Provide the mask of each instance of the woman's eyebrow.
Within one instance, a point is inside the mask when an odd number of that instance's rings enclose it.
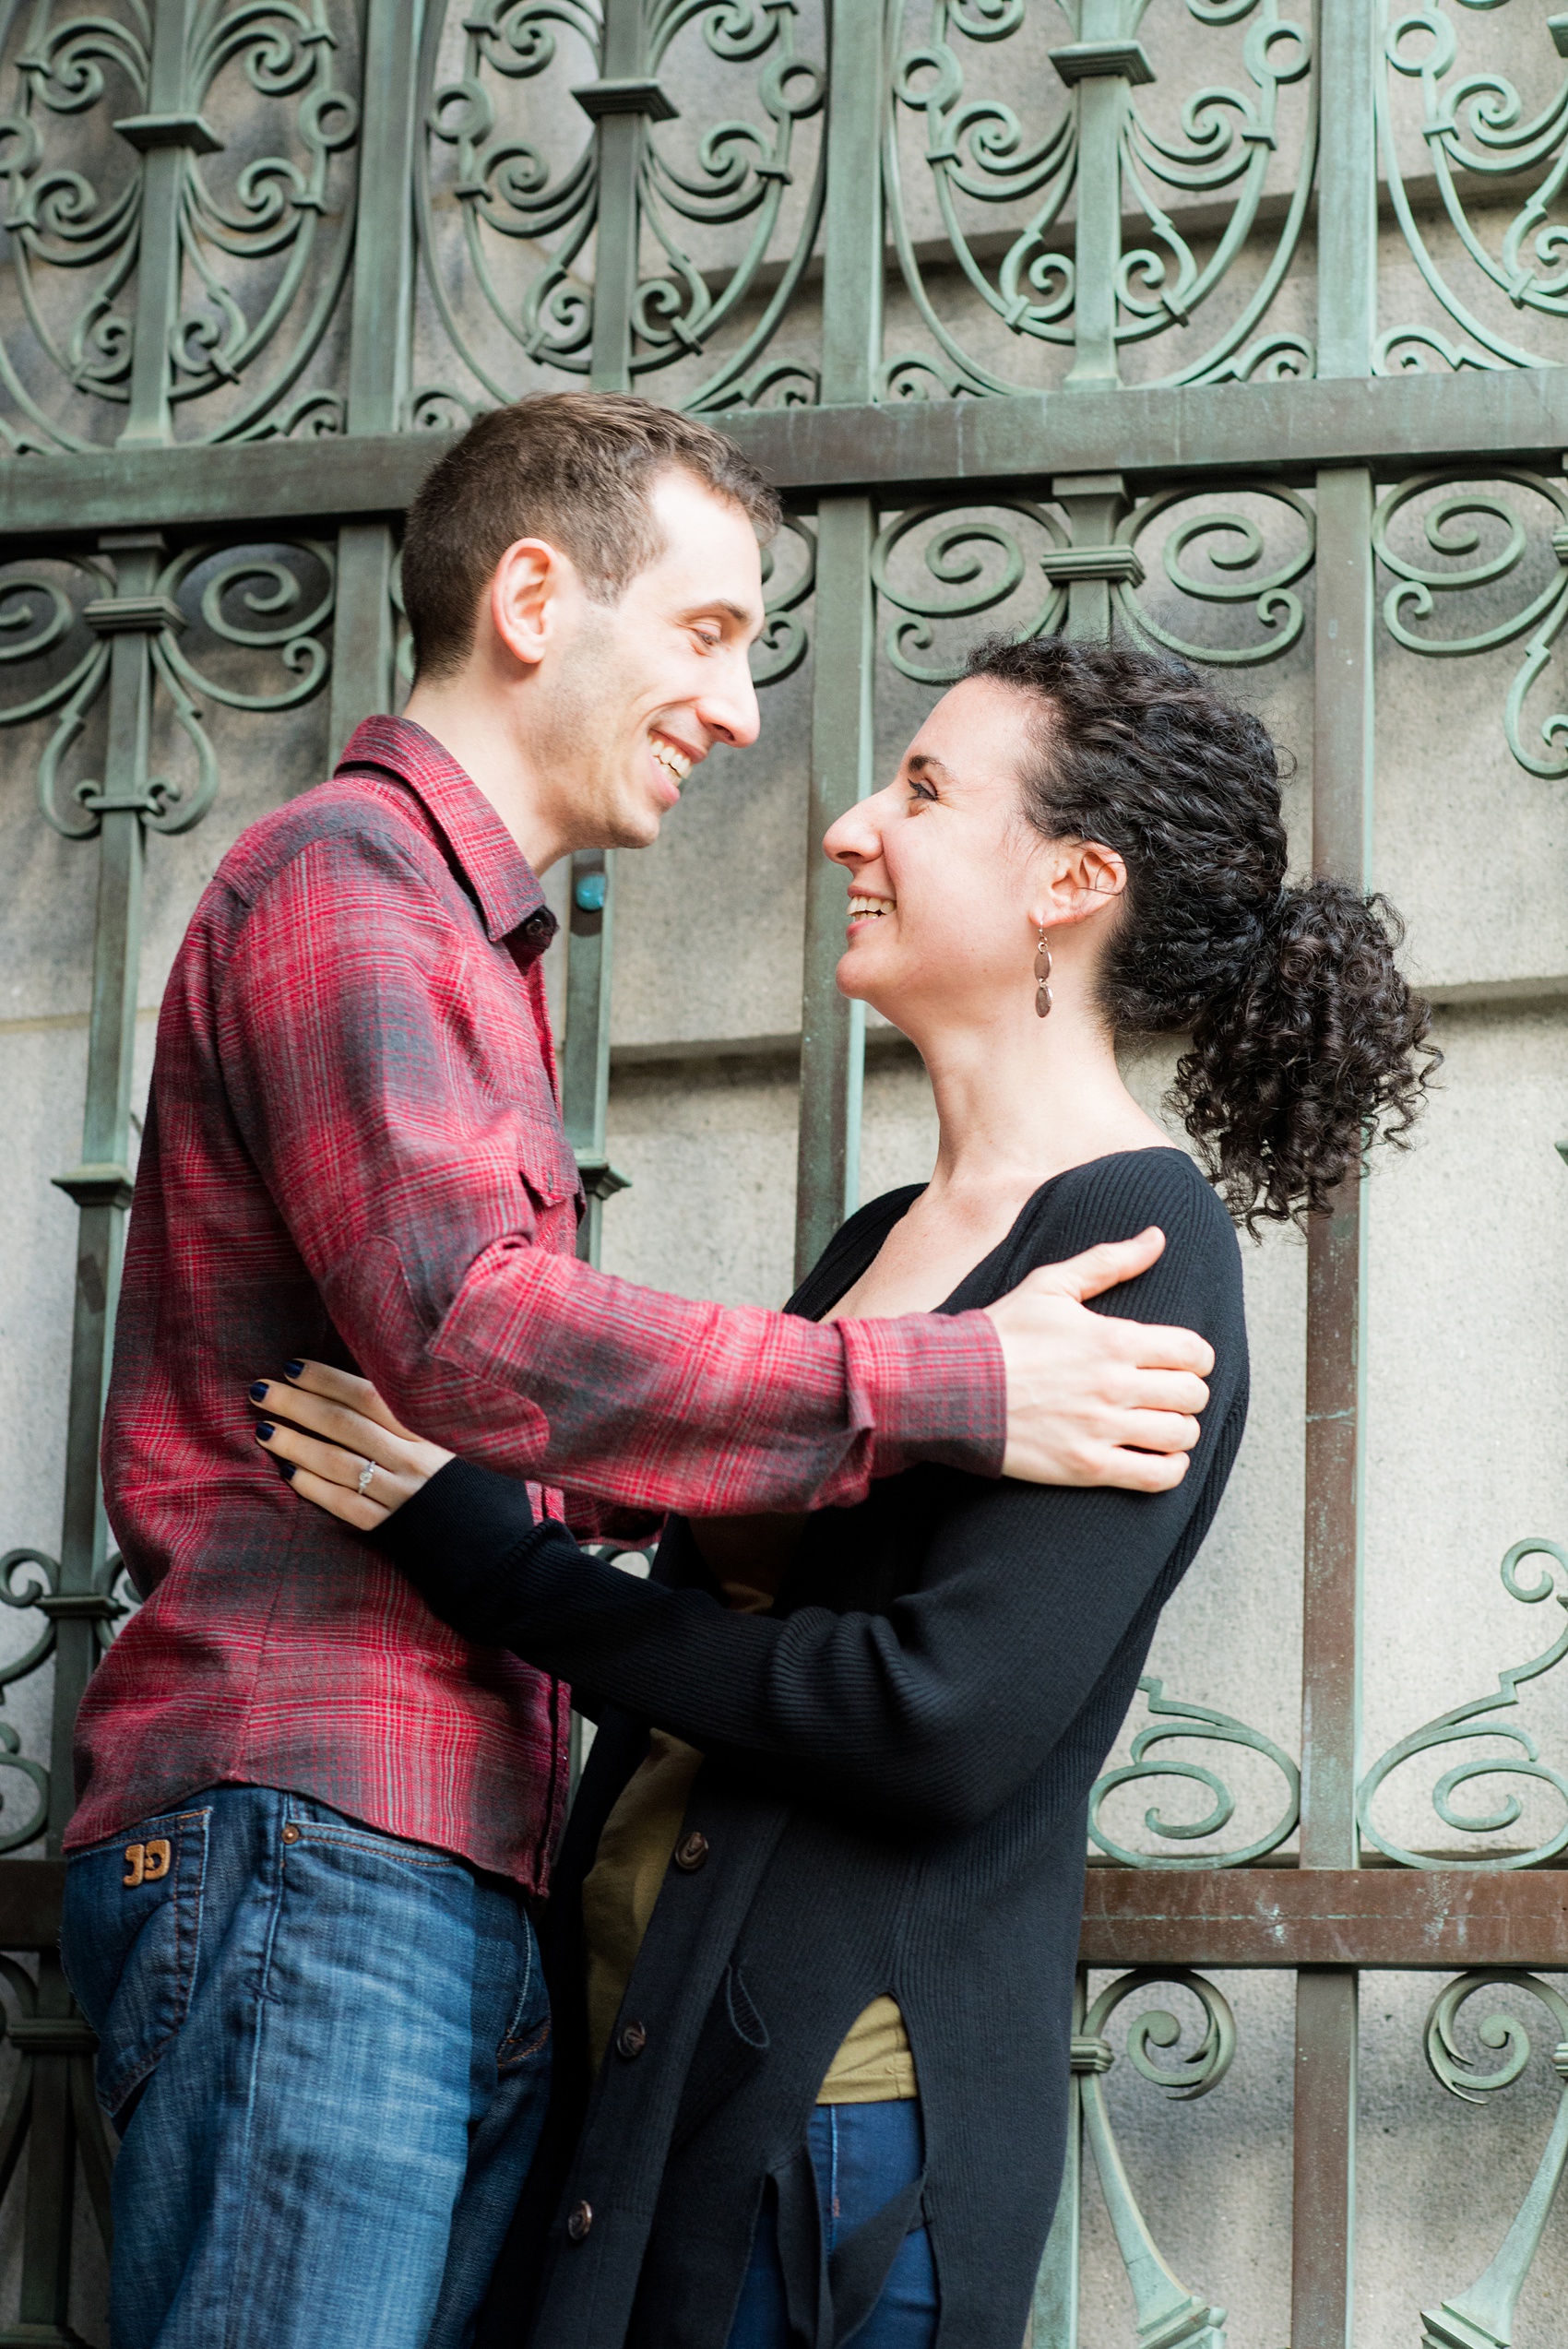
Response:
[[[944,762],[932,754],[925,753],[911,753],[907,757],[906,765],[910,774],[932,772],[952,779],[956,779]]]

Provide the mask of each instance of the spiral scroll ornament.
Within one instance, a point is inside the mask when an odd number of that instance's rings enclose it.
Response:
[[[195,755],[195,781],[154,775],[139,782],[131,801],[148,828],[172,835],[192,829],[210,809],[220,783],[217,757],[202,719],[208,701],[252,713],[298,706],[319,692],[327,679],[335,555],[325,542],[301,540],[244,549],[208,544],[184,550],[159,573],[149,596],[122,596],[111,563],[88,556],[0,569],[0,692],[10,666],[25,687],[19,697],[0,703],[0,728],[54,718],[38,762],[38,793],[42,812],[53,828],[71,839],[93,836],[107,807],[124,805],[96,776],[68,779],[74,755],[104,698],[114,637],[130,632],[144,641],[153,679]],[[276,661],[285,673],[283,682],[254,690],[255,660]],[[199,661],[184,642],[189,629],[202,648]]]
[[[895,669],[913,682],[929,685],[951,682],[962,674],[968,636],[950,659],[921,659],[936,648],[935,623],[971,622],[1020,598],[1023,615],[1013,627],[1018,640],[1055,632],[1066,609],[1066,589],[1045,572],[1050,553],[1068,548],[1067,530],[1055,514],[1031,500],[1002,499],[981,511],[958,512],[950,506],[921,506],[898,515],[882,530],[873,549],[871,572],[880,602],[897,614],[885,630],[885,649]],[[926,579],[922,579],[909,559],[916,533],[936,524],[920,550]],[[997,517],[1003,515],[1022,520],[1038,551],[1029,552],[1024,534]],[[1044,593],[1033,580],[1044,571]]]
[[[753,649],[752,669],[754,683],[759,689],[784,682],[802,664],[808,649],[808,633],[802,611],[813,596],[815,581],[816,539],[809,524],[794,515],[787,515],[776,541],[763,551],[763,580],[765,595],[765,625]],[[780,564],[780,540],[785,541],[785,560]]]
[[[1357,1795],[1357,1817],[1362,1839],[1402,1867],[1514,1869],[1540,1865],[1568,1847],[1568,1776],[1543,1762],[1533,1734],[1497,1717],[1518,1705],[1521,1687],[1552,1670],[1568,1654],[1567,1623],[1554,1642],[1533,1659],[1500,1673],[1496,1691],[1455,1706],[1396,1743],[1366,1773]],[[1517,1792],[1506,1791],[1484,1809],[1458,1809],[1455,1802],[1482,1781],[1516,1781],[1547,1787],[1562,1813],[1561,1825],[1529,1848],[1422,1853],[1408,1848],[1379,1829],[1372,1814],[1380,1791],[1395,1773],[1423,1755],[1482,1738],[1502,1741],[1512,1752],[1480,1754],[1456,1762],[1437,1778],[1430,1797],[1441,1825],[1462,1835],[1497,1837],[1517,1824],[1525,1809]],[[1510,1596],[1528,1607],[1552,1601],[1568,1611],[1568,1550],[1540,1536],[1515,1542],[1502,1560],[1502,1580]],[[1546,1558],[1551,1563],[1530,1581],[1522,1580],[1519,1569],[1531,1558]]]
[[[1550,2063],[1562,2087],[1553,2125],[1524,2201],[1496,2255],[1473,2285],[1423,2315],[1422,2349],[1510,2349],[1516,2303],[1538,2250],[1568,2161],[1568,2000],[1537,1975],[1498,1969],[1468,1972],[1444,1987],[1430,2011],[1424,2035],[1427,2061],[1438,2082],[1454,2096],[1480,2106],[1524,2076],[1533,2050],[1526,2031],[1511,2014],[1494,2011],[1475,2026],[1480,2046],[1502,2059],[1491,2069],[1466,2054],[1455,2028],[1463,2009],[1481,1992],[1503,1988],[1533,1998],[1545,2011],[1555,2036]]]
[[[6,1691],[34,1679],[53,1660],[56,1643],[56,1624],[62,1613],[87,1614],[93,1620],[105,1645],[113,1626],[129,1608],[113,1587],[121,1560],[111,1559],[101,1577],[101,1589],[83,1598],[61,1597],[59,1561],[41,1549],[18,1547],[0,1556],[0,1607],[36,1618],[38,1628],[27,1644],[0,1666],[0,1705],[5,1705]],[[50,1778],[46,1766],[23,1753],[21,1737],[9,1722],[0,1721],[0,1855],[9,1855],[36,1841],[44,1830],[49,1813]],[[27,1789],[20,1808],[12,1809],[16,1779]]]
[[[1306,612],[1299,587],[1315,562],[1315,514],[1305,497],[1280,482],[1243,480],[1234,484],[1228,496],[1249,495],[1257,510],[1253,514],[1229,505],[1217,508],[1191,490],[1174,490],[1145,500],[1118,526],[1117,540],[1135,551],[1167,516],[1177,516],[1162,535],[1159,564],[1170,588],[1194,603],[1229,613],[1249,607],[1259,634],[1248,644],[1215,644],[1188,640],[1158,617],[1140,576],[1120,580],[1114,589],[1119,618],[1133,635],[1197,662],[1230,668],[1263,665],[1283,657],[1300,641]]]
[[[826,147],[819,131],[828,67],[799,47],[798,10],[771,0],[649,0],[646,17],[647,75],[635,103],[644,121],[631,221],[616,224],[636,253],[628,369],[635,381],[683,368],[680,385],[662,395],[696,410],[814,401],[815,364],[771,348],[812,257],[824,205]],[[607,64],[607,30],[588,0],[485,0],[461,16],[460,73],[447,79],[458,18],[438,6],[428,13],[422,65],[425,127],[414,193],[425,293],[442,340],[469,383],[424,382],[411,395],[412,421],[428,423],[591,370],[599,265],[608,232],[599,123],[624,104]],[[665,83],[737,95],[747,110],[688,126]]]
[[[1523,87],[1497,69],[1484,24],[1469,33],[1464,19],[1478,13],[1478,0],[1459,0],[1456,14],[1442,0],[1390,0],[1378,87],[1381,148],[1399,228],[1431,299],[1431,314],[1386,328],[1376,344],[1375,365],[1384,373],[1535,367],[1562,362],[1568,346],[1550,323],[1568,320],[1568,219],[1562,201],[1568,171],[1568,31],[1560,14],[1509,7],[1509,24],[1526,37],[1517,67],[1528,77]],[[1436,229],[1412,203],[1408,179],[1433,173],[1442,208]],[[1527,192],[1513,208],[1501,199],[1516,197],[1522,179]]]
[[[1295,1830],[1300,1817],[1301,1784],[1299,1768],[1275,1742],[1221,1711],[1166,1698],[1162,1680],[1145,1676],[1138,1685],[1156,1721],[1141,1729],[1133,1740],[1131,1762],[1103,1774],[1090,1793],[1087,1828],[1092,1842],[1111,1858],[1125,1866],[1146,1869],[1186,1869],[1241,1866],[1263,1857],[1284,1844]],[[1284,1781],[1285,1801],[1269,1828],[1235,1849],[1191,1854],[1140,1850],[1126,1845],[1108,1833],[1100,1814],[1107,1801],[1121,1789],[1169,1780],[1201,1788],[1212,1800],[1204,1815],[1193,1821],[1170,1821],[1154,1806],[1143,1815],[1147,1833],[1170,1843],[1207,1841],[1222,1834],[1235,1815],[1237,1798],[1224,1780],[1206,1765],[1151,1753],[1176,1742],[1193,1740],[1243,1749],[1263,1756]]]
[[[355,69],[355,17],[334,0],[205,0],[180,53],[184,97],[177,110],[148,112],[157,38],[139,0],[111,0],[98,16],[73,15],[56,0],[43,0],[4,62],[12,77],[11,110],[0,118],[0,177],[6,181],[15,289],[32,349],[77,398],[68,414],[59,397],[41,398],[35,363],[22,364],[0,335],[0,380],[11,412],[0,425],[18,452],[87,447],[124,428],[138,336],[155,335],[169,353],[163,395],[174,410],[188,409],[197,437],[222,442],[341,429],[342,397],[326,386],[300,386],[323,348],[343,291],[353,240],[353,150],[358,107],[344,75]],[[143,269],[162,282],[163,259],[143,252],[149,174],[173,153],[176,187],[169,310],[156,320],[144,303]],[[131,407],[138,437],[167,434]]]
[[[1105,2027],[1123,2005],[1158,1985],[1177,1988],[1195,1999],[1204,2018],[1203,2033],[1192,2053],[1162,2060],[1182,2044],[1182,2027],[1177,2016],[1159,2007],[1142,2012],[1131,2025],[1126,2043],[1128,2060],[1142,2078],[1164,2089],[1175,2101],[1189,2102],[1211,2093],[1227,2075],[1237,2046],[1234,2015],[1223,1995],[1206,1978],[1186,1968],[1151,1968],[1126,1975],[1110,1984],[1089,2008],[1072,2041],[1072,2066],[1084,2127],[1134,2298],[1139,2342],[1179,2343],[1185,2349],[1225,2349],[1225,2311],[1182,2284],[1167,2262],[1153,2237],[1123,2160],[1111,2119],[1103,2079],[1116,2061]]]
[[[1412,476],[1385,493],[1373,516],[1373,552],[1393,578],[1381,605],[1384,624],[1401,647],[1429,658],[1460,658],[1525,640],[1524,658],[1508,691],[1503,710],[1503,736],[1516,763],[1534,777],[1554,780],[1568,777],[1568,712],[1549,710],[1531,722],[1526,706],[1548,668],[1568,616],[1568,482],[1500,464],[1480,482],[1437,471]],[[1466,635],[1430,632],[1425,624],[1438,617],[1441,599],[1479,594],[1488,623]],[[1517,576],[1517,587],[1507,599],[1515,607],[1495,618],[1503,585]],[[1418,523],[1423,553],[1409,552],[1407,532]]]
[[[1077,277],[1086,258],[1074,221],[1111,182],[1116,212],[1142,219],[1145,242],[1092,256],[1113,276],[1111,342],[1117,350],[1191,327],[1258,236],[1272,164],[1287,134],[1281,94],[1300,83],[1304,99],[1289,135],[1301,141],[1284,215],[1265,262],[1213,340],[1161,379],[1171,384],[1312,374],[1313,346],[1289,329],[1268,330],[1265,320],[1299,246],[1316,153],[1317,111],[1310,26],[1284,14],[1276,0],[1188,0],[1188,18],[1215,35],[1246,24],[1239,55],[1245,88],[1208,80],[1183,99],[1172,122],[1140,95],[1158,77],[1137,37],[1145,12],[1138,0],[1119,8],[1120,39],[1105,9],[1094,18],[1095,32],[1051,51],[1055,80],[1008,75],[1002,46],[1026,28],[1024,7],[940,0],[918,12],[901,2],[895,13],[894,103],[885,161],[890,223],[905,286],[929,338],[929,348],[893,353],[884,371],[887,393],[907,398],[1036,389],[1008,373],[999,338],[1082,353],[1086,309]],[[950,298],[932,293],[927,240],[916,219],[934,205],[945,265],[957,265],[971,294],[974,325],[966,331]],[[1202,251],[1180,225],[1185,207],[1223,205],[1224,225]],[[1098,95],[1110,74],[1118,91],[1110,113]],[[988,215],[1000,209],[1009,221],[1000,239]],[[1014,101],[1019,88],[1028,90],[1028,119]],[[1082,8],[1067,6],[1072,28],[1084,20]]]

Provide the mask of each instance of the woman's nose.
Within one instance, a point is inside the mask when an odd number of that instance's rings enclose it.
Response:
[[[824,853],[831,860],[852,867],[872,861],[881,854],[882,843],[878,816],[881,793],[858,802],[837,818],[824,836]]]

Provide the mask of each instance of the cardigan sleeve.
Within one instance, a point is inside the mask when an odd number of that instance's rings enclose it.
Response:
[[[561,1525],[529,1523],[521,1489],[454,1463],[388,1522],[382,1538],[443,1618],[473,1640],[502,1646],[734,1763],[766,1789],[906,1826],[970,1828],[990,1816],[1051,1757],[1127,1639],[1165,1596],[1202,1538],[1234,1456],[1245,1418],[1244,1333],[1226,1307],[1235,1289],[1234,1239],[1189,1209],[1183,1231],[1167,1204],[1167,1254],[1117,1299],[1123,1311],[1204,1330],[1219,1358],[1199,1444],[1182,1485],[1158,1495],[969,1480],[933,1532],[919,1588],[895,1600],[885,1615],[808,1607],[785,1617],[731,1614],[709,1592],[638,1580],[584,1554]]]

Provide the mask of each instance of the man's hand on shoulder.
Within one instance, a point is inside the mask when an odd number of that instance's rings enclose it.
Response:
[[[1209,1400],[1205,1380],[1214,1365],[1213,1350],[1198,1334],[1090,1312],[1084,1301],[1146,1271],[1164,1251],[1164,1234],[1153,1227],[1132,1240],[1098,1246],[1069,1261],[1035,1270],[1014,1290],[988,1309],[1001,1339],[1006,1372],[1008,1429],[1002,1473],[1026,1481],[1077,1487],[1110,1486],[1152,1493],[1181,1483],[1199,1433],[1197,1416]]]

